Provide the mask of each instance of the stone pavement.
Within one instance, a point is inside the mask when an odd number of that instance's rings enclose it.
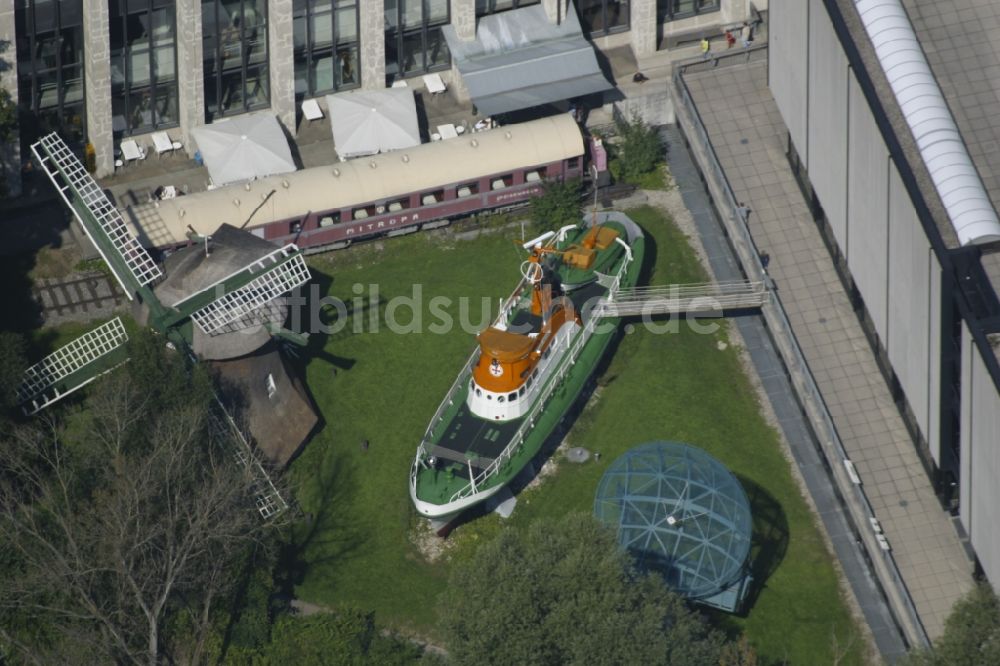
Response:
[[[894,558],[926,631],[932,639],[940,635],[953,602],[972,587],[971,565],[949,516],[942,510],[843,286],[786,159],[783,145],[787,131],[766,85],[766,62],[756,62],[685,74],[685,80],[735,195],[752,209],[749,225],[757,247],[771,256],[769,270],[810,369],[815,378],[849,457],[854,461],[871,505],[893,550]]]

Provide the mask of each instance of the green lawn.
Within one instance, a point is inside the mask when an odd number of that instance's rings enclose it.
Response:
[[[538,487],[522,492],[512,520],[504,522],[492,514],[462,526],[452,536],[451,557],[465,557],[499,529],[517,529],[538,517],[591,509],[595,487],[604,469],[621,453],[637,444],[656,439],[678,440],[702,447],[728,465],[739,477],[751,500],[754,517],[755,590],[747,617],[713,616],[730,631],[745,630],[765,663],[831,663],[833,635],[843,645],[859,634],[840,596],[834,569],[812,518],[793,480],[774,431],[762,419],[755,396],[724,327],[716,334],[698,335],[681,322],[678,332],[656,334],[639,326],[623,337],[599,381],[599,389],[568,435],[571,443],[602,453],[601,461],[575,465],[558,460],[557,472]],[[473,337],[457,328],[446,336],[429,333],[397,335],[387,331],[355,333],[352,319],[344,331],[325,338],[314,336],[315,352],[307,367],[308,382],[327,424],[292,467],[300,502],[312,521],[299,529],[301,598],[329,605],[352,605],[375,610],[382,622],[433,636],[435,598],[448,575],[447,561],[427,564],[409,541],[416,519],[407,494],[407,470],[428,420],[474,344]],[[352,285],[378,282],[383,299],[410,292],[414,283],[422,284],[427,319],[427,302],[432,295],[473,296],[477,316],[480,296],[504,296],[514,286],[521,257],[507,234],[496,233],[470,241],[447,241],[440,235],[419,235],[324,256],[311,264],[324,290],[348,300],[356,295]],[[705,277],[685,238],[651,208],[629,211],[651,238],[647,276],[652,283],[699,281]],[[861,663],[860,638],[856,638],[845,663]],[[364,438],[371,441],[366,453],[359,445]]]

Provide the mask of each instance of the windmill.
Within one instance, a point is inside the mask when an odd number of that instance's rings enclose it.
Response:
[[[267,400],[273,399],[280,383],[288,384],[287,369],[279,363],[260,361],[278,353],[271,336],[303,342],[304,337],[281,328],[286,311],[283,296],[310,280],[310,273],[298,248],[292,244],[278,247],[247,232],[224,224],[210,239],[198,237],[198,243],[173,254],[161,268],[141,246],[118,211],[60,137],[53,132],[31,146],[39,164],[52,181],[130,301],[138,321],[165,337],[167,343],[193,360],[212,361],[215,368],[244,379],[263,372],[261,380]],[[16,395],[26,414],[37,413],[127,361],[127,331],[118,317],[80,336],[27,369]],[[287,506],[217,392],[217,424],[232,429],[243,446],[235,455],[256,473],[259,483],[258,509],[266,519]]]

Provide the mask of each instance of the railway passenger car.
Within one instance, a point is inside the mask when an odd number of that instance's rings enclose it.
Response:
[[[518,204],[541,192],[543,181],[577,178],[583,174],[584,143],[580,129],[568,113],[466,135],[401,150],[242,183],[155,203],[129,207],[125,215],[145,246],[168,249],[188,244],[190,230],[207,235],[224,223],[248,229],[256,235],[276,243],[294,242],[302,248],[343,247],[353,241],[383,235],[395,235],[442,225],[451,219]]]

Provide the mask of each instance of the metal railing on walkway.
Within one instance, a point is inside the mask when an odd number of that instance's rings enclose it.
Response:
[[[769,300],[769,293],[763,281],[731,281],[680,285],[650,286],[619,290],[597,304],[593,313],[600,317],[646,316],[670,314],[715,313],[719,315],[727,311],[762,307]]]
[[[864,545],[875,574],[887,596],[894,614],[907,642],[912,646],[930,646],[930,641],[869,500],[840,438],[833,420],[796,338],[779,296],[775,294],[762,308],[763,317],[788,372],[791,382],[808,417],[858,536]],[[686,70],[703,71],[715,65],[698,60],[678,64],[673,71],[672,84],[677,122],[686,135],[734,250],[749,280],[771,284],[740,207],[684,79]],[[735,65],[766,59],[767,44],[751,48],[750,52],[718,56],[718,65]]]

